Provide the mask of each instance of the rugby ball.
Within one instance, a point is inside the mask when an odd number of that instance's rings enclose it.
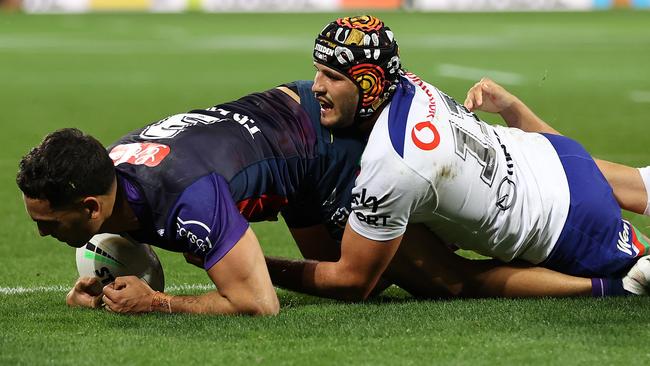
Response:
[[[164,291],[164,273],[160,262],[156,254],[148,244],[138,243],[116,234],[108,234],[104,233],[95,235],[86,245],[76,250],[76,263],[80,277],[97,277],[100,281],[102,286],[112,283],[116,277],[132,275],[139,277],[148,283],[153,290]]]

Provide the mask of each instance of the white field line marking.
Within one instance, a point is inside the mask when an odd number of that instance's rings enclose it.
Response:
[[[27,287],[21,287],[23,286],[15,287],[0,287],[0,295],[13,295],[29,293],[34,293],[57,292],[63,292],[68,290],[72,287],[70,286],[54,285],[56,286],[49,286]]]
[[[0,295],[16,295],[34,293],[66,292],[72,288],[72,284],[68,285],[57,285],[47,286],[25,287],[20,286],[16,287],[0,287]],[[215,285],[197,284],[182,284],[178,285],[171,285],[166,287],[165,292],[176,292],[192,290],[196,290],[207,291],[215,289]]]
[[[632,101],[638,103],[650,103],[650,91],[646,91],[637,90],[630,92],[629,96]]]
[[[491,78],[500,84],[517,85],[523,84],[524,80],[524,77],[518,74],[502,71],[482,69],[450,64],[441,64],[438,68],[438,73],[442,76],[456,78],[464,80],[470,80],[477,81],[486,76]]]

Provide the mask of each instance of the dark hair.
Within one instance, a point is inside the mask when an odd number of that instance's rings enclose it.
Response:
[[[20,162],[16,182],[23,193],[28,197],[36,199],[47,199],[52,207],[60,207],[71,204],[82,197],[96,195],[106,194],[110,189],[115,177],[115,168],[106,150],[99,141],[75,128],[66,128],[48,134],[41,143],[24,156]]]

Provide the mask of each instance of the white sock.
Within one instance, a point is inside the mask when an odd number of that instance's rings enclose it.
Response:
[[[644,214],[648,216],[650,216],[650,166],[649,166],[642,168],[638,168],[638,169],[640,173],[646,189],[648,200],[646,208]]]

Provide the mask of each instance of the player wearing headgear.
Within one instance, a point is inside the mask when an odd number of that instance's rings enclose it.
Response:
[[[71,170],[75,179],[65,180],[66,174],[57,180],[60,191],[72,190],[72,200],[81,199],[81,205],[63,206],[54,203],[52,193],[33,189],[42,172],[35,168],[47,145],[56,139],[71,147],[87,139],[74,133],[50,136],[35,152],[24,159],[19,179],[29,211],[42,233],[78,245],[83,243],[88,235],[98,230],[127,231],[134,237],[171,250],[187,252],[197,255],[220,291],[197,297],[168,297],[161,294],[155,296],[134,279],[120,279],[114,287],[106,289],[109,308],[127,312],[158,310],[163,311],[272,313],[277,311],[277,298],[270,292],[263,265],[259,260],[259,245],[246,222],[273,218],[281,211],[296,237],[318,242],[309,225],[325,223],[335,228],[345,222],[350,186],[361,146],[357,139],[346,139],[346,134],[333,135],[318,125],[318,106],[303,82],[286,86],[300,96],[301,106],[277,90],[256,94],[212,108],[169,117],[127,136],[110,149],[110,155],[117,167],[119,178],[107,194],[80,190],[80,181],[96,174],[85,174],[86,161]],[[402,78],[394,78],[391,68],[399,75],[397,45],[384,47],[381,40],[394,42],[387,29],[373,19],[348,20],[351,26],[364,29],[366,23],[387,37],[368,37],[370,44],[380,45],[353,57],[366,65],[343,78],[353,85],[352,92],[343,89],[343,93],[363,97],[359,103],[363,108],[339,98],[329,99],[331,90],[321,94],[318,76],[314,89],[321,102],[321,121],[338,121],[326,113],[328,99],[333,107],[350,107],[350,121],[372,121],[390,100],[391,93],[398,91]],[[441,272],[445,280],[460,266],[479,275],[472,280],[482,286],[501,269],[521,275],[521,271],[505,267],[495,268],[493,264],[474,266],[442,252],[432,256],[418,256],[417,261],[425,264],[428,258],[445,258],[450,272]],[[483,289],[470,295],[568,295],[577,293],[560,285],[552,293],[531,293],[529,288],[519,288],[513,293],[498,292],[515,282],[506,276],[493,281],[494,291]],[[337,254],[309,253],[307,257],[336,260]],[[373,62],[380,63],[382,49],[388,50],[389,60],[376,68],[371,67]],[[129,299],[141,297],[132,308],[127,307]],[[533,270],[531,279],[541,279],[540,272]],[[364,204],[374,204],[370,197],[361,197]],[[414,285],[413,278],[407,278],[407,288]],[[223,292],[237,295],[223,299]],[[250,278],[250,283],[241,283],[242,277]],[[262,300],[263,304],[248,301],[253,299]],[[228,300],[241,300],[235,304]],[[67,236],[80,233],[79,237]]]
[[[280,308],[257,240],[248,222],[275,219],[282,213],[289,227],[295,229],[320,224],[328,225],[330,234],[336,237],[347,217],[351,187],[363,145],[358,139],[340,135],[335,138],[319,124],[318,104],[310,92],[311,82],[296,82],[264,92],[251,94],[233,102],[168,117],[127,134],[106,151],[97,140],[74,129],[64,129],[51,133],[21,161],[17,182],[24,195],[27,210],[43,236],[50,235],[75,247],[83,246],[94,234],[101,232],[124,233],[139,241],[169,250],[186,253],[198,260],[218,289],[200,296],[172,296],[155,292],[137,277],[120,277],[100,294],[91,292],[91,279],[80,280],[68,296],[68,304],[96,307],[102,300],[113,311],[130,313],[156,311],[165,312],[275,314]]]
[[[305,258],[336,260],[340,254],[336,241],[349,213],[350,194],[363,144],[346,133],[334,135],[319,124],[318,104],[311,93],[309,82],[295,82],[274,90],[248,95],[236,101],[168,117],[125,135],[106,151],[97,140],[74,129],[60,130],[49,135],[21,161],[17,182],[23,192],[27,210],[43,236],[50,235],[73,246],[83,246],[91,236],[99,232],[117,232],[168,250],[182,252],[194,263],[203,267],[218,289],[200,296],[172,296],[154,291],[136,277],[121,277],[97,294],[91,278],[80,278],[66,298],[69,305],[96,307],[103,301],[111,311],[131,313],[153,311],[172,312],[272,314],[278,311],[278,303],[256,238],[248,222],[273,219],[281,212]],[[458,267],[478,274],[518,270],[487,263],[473,265],[447,251],[430,257],[448,264],[444,278],[457,278]],[[534,271],[534,280],[544,280],[549,291],[537,295],[567,295],[567,281],[578,281],[548,272]],[[513,288],[511,283],[496,277],[494,288]],[[514,287],[513,296],[531,294]],[[405,287],[413,291],[416,285],[410,281]]]
[[[356,86],[358,91],[358,100],[354,117],[358,120],[372,117],[390,98],[397,88],[402,73],[399,56],[399,49],[392,32],[382,21],[375,17],[369,16],[348,18],[341,18],[325,26],[316,39],[313,54],[315,62],[329,67],[348,77]]]
[[[363,146],[360,140],[346,133],[333,134],[318,123],[318,104],[310,91],[311,82],[295,82],[273,90],[246,96],[236,101],[168,117],[127,134],[106,151],[97,141],[77,130],[66,129],[51,134],[22,160],[17,181],[25,196],[26,207],[43,235],[49,235],[75,246],[82,245],[96,232],[120,232],[165,249],[182,252],[194,263],[204,268],[219,290],[199,296],[173,296],[155,292],[135,277],[119,278],[101,294],[93,292],[93,279],[81,278],[67,296],[67,304],[97,307],[103,299],[110,310],[122,312],[185,312],[271,314],[277,312],[277,299],[270,284],[257,239],[250,229],[248,222],[275,218],[282,213],[304,257],[322,260],[336,260],[340,255],[336,241],[349,213],[350,193]],[[436,245],[427,245],[427,251],[417,250],[419,263],[434,262],[447,294],[458,293],[457,284],[462,283],[462,294],[474,296],[568,296],[590,291],[584,280],[537,268],[524,269],[483,261],[468,261]],[[413,294],[431,296],[430,285],[410,278],[398,282]],[[400,272],[401,264],[396,260],[389,272]],[[417,242],[421,233],[414,229],[409,233]]]
[[[623,276],[648,249],[648,241],[639,231],[621,217],[620,209],[607,182],[590,156],[579,144],[560,135],[527,133],[514,129],[488,125],[453,99],[415,75],[401,71],[397,45],[390,30],[377,18],[365,16],[338,19],[325,27],[316,40],[314,62],[317,70],[313,91],[321,103],[321,121],[331,127],[356,124],[361,128],[372,127],[353,193],[352,211],[343,239],[339,262],[304,262],[287,265],[280,262],[270,268],[272,273],[289,267],[301,279],[280,285],[314,294],[340,298],[365,298],[397,251],[408,224],[424,224],[447,242],[505,261],[522,260],[575,275],[617,277]],[[398,77],[394,91],[390,90],[391,83],[377,76],[378,90],[388,90],[390,96],[374,105],[362,102],[370,89],[353,69],[373,70],[373,75]],[[622,281],[595,279],[594,290],[609,293],[624,293]],[[516,104],[508,107],[519,111],[521,105]],[[372,115],[362,114],[370,108]],[[421,269],[414,265],[413,274]],[[381,50],[393,50],[383,55]],[[384,39],[387,43],[373,42]]]

